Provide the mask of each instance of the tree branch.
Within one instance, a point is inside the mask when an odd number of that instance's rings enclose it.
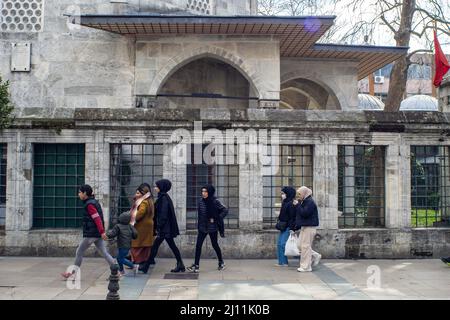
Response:
[[[413,51],[407,55],[407,59],[409,59],[415,54],[421,52],[432,52],[430,53],[434,52],[432,50],[424,49],[420,49]]]

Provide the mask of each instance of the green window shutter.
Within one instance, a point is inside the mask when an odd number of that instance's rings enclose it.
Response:
[[[81,201],[78,198],[78,187],[84,183],[84,178],[85,166],[84,162],[85,156],[85,148],[84,144],[34,144],[33,191],[33,228],[81,228],[83,210]]]

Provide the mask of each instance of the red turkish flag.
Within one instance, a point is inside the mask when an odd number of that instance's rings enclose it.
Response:
[[[442,81],[443,77],[447,72],[450,68],[450,67],[449,63],[441,48],[438,40],[436,31],[434,31],[435,56],[435,76],[433,82],[435,86],[435,87],[439,87]]]

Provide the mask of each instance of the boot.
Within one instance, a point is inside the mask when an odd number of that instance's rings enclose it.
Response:
[[[172,273],[185,272],[185,267],[182,261],[178,262],[177,263],[176,268],[171,270]]]

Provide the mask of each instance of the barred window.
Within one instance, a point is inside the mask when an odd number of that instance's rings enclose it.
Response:
[[[187,229],[197,229],[197,203],[201,196],[201,188],[206,184],[212,184],[216,190],[215,196],[221,201],[224,206],[228,208],[228,214],[225,220],[225,227],[232,229],[239,228],[239,166],[237,163],[237,153],[236,151],[234,164],[206,164],[203,158],[201,164],[187,164],[187,218]],[[194,144],[191,147],[191,156],[194,155]],[[192,160],[187,163],[194,163],[192,156]]]
[[[118,216],[123,212],[130,210],[135,193],[140,184],[147,183],[152,187],[153,194],[153,187],[155,182],[163,177],[163,144],[110,144],[110,151],[111,158],[110,173],[111,181],[110,204],[111,212],[110,217],[112,225],[116,224]]]
[[[7,167],[7,144],[0,144],[0,229],[3,229],[5,225],[6,209],[6,189],[7,175],[6,171]]]
[[[313,146],[307,145],[284,145],[279,147],[279,168],[274,168],[266,167],[272,174],[263,176],[263,222],[264,228],[274,228],[281,206],[281,190],[283,186],[291,186],[296,189],[303,185],[312,189],[313,185]]]
[[[450,226],[450,186],[449,147],[445,146],[411,146],[411,227],[446,227]]]
[[[78,198],[78,187],[84,183],[85,173],[85,149],[84,144],[34,144],[33,185],[33,228],[77,228],[81,226],[83,212],[82,203]]]
[[[338,209],[340,213],[338,220],[338,224],[340,228],[374,227],[385,227],[385,146],[339,146],[338,149]]]

